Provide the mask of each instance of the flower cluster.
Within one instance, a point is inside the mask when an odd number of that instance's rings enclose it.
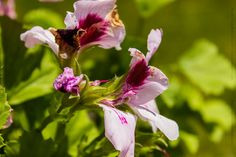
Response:
[[[135,130],[137,117],[149,123],[155,133],[159,129],[168,139],[173,140],[177,139],[179,135],[178,126],[174,121],[160,115],[156,105],[155,98],[168,88],[168,77],[157,68],[149,65],[150,60],[157,50],[161,42],[162,36],[162,31],[158,29],[152,29],[147,40],[147,47],[148,51],[145,55],[137,49],[131,47],[129,50],[132,57],[129,69],[125,75],[118,82],[119,84],[115,90],[108,91],[113,81],[102,80],[98,80],[91,82],[85,78],[85,73],[78,76],[74,75],[72,64],[62,64],[64,68],[64,72],[58,76],[54,83],[54,87],[57,91],[78,96],[82,103],[78,103],[79,105],[88,104],[85,100],[93,99],[96,105],[102,108],[104,112],[105,135],[113,145],[115,149],[120,151],[119,157],[133,157],[135,146]],[[66,29],[60,29],[50,28],[46,30],[39,26],[34,27],[21,35],[21,39],[25,42],[25,47],[32,47],[38,44],[47,44],[55,53],[60,63],[62,59],[71,63],[73,58],[77,58],[80,53],[89,46],[97,45],[106,49],[114,47],[120,50],[120,45],[125,36],[125,29],[123,24],[119,17],[114,0],[82,0],[74,3],[74,12],[67,12],[65,20]],[[94,98],[89,96],[100,93],[92,91],[96,89],[95,87],[103,89],[107,88],[106,92],[102,93]],[[117,108],[122,105],[127,105],[133,112],[128,112]]]

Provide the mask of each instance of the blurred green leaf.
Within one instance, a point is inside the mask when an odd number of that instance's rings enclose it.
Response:
[[[218,143],[216,142],[220,142],[224,135],[224,131],[221,127],[217,126],[216,126],[211,134],[210,138],[211,140],[212,141]]]
[[[234,73],[236,73],[235,69],[231,64],[225,57],[218,53],[218,50],[216,46],[212,43],[206,40],[198,40],[194,45],[181,59],[179,63],[182,71],[190,80],[204,92],[207,94],[213,94],[217,95],[222,93],[223,92],[225,88],[229,88],[233,89],[236,85],[236,81],[232,78]]]
[[[198,135],[191,134],[183,131],[182,130],[180,134],[181,138],[185,144],[186,148],[188,149],[190,153],[194,154],[197,153],[197,152],[199,148],[200,142],[197,136]]]
[[[20,143],[20,151],[19,156],[25,156],[32,157],[30,156],[39,157],[51,157],[55,149],[54,145],[51,139],[45,140],[43,138],[41,134],[37,132],[25,132],[21,137],[19,141]]]
[[[181,82],[178,78],[173,76],[174,77],[170,77],[169,85],[168,90],[167,90],[162,94],[161,95],[162,98],[168,107],[171,108],[177,105],[182,104],[183,100],[184,100],[183,93],[183,88],[182,88],[183,86]]]
[[[141,16],[145,18],[147,18],[153,15],[157,10],[174,1],[175,0],[135,0],[137,7]]]
[[[17,86],[21,81],[25,81],[30,76],[34,69],[40,65],[41,60],[43,53],[39,49],[39,52],[36,48],[37,52],[38,53],[27,53],[27,49],[25,48],[24,44],[20,39],[20,34],[26,30],[22,29],[22,24],[18,22],[9,19],[5,17],[0,17],[0,22],[2,30],[1,36],[2,42],[3,57],[3,61],[4,65],[3,66],[4,73],[3,77],[4,85],[7,91],[13,87]]]
[[[30,11],[24,16],[24,22],[33,26],[41,26],[45,28],[53,27],[58,28],[62,28],[64,27],[63,18],[58,13],[48,9],[44,8],[38,8],[38,9]]]
[[[53,82],[56,77],[57,73],[57,68],[55,64],[53,62],[50,56],[50,54],[46,53],[41,63],[41,65],[40,69],[35,69],[34,71],[28,80],[25,81],[20,83],[18,86],[9,91],[9,100],[10,104],[18,104],[31,99],[48,94],[51,92],[52,92],[52,86]]]
[[[204,99],[202,93],[193,86],[189,84],[186,84],[182,86],[183,94],[183,95],[186,99],[190,108],[193,110],[197,111],[201,110],[202,107],[204,107]]]
[[[0,147],[1,149],[4,145],[5,146],[4,140],[1,135],[0,133]]]
[[[7,120],[10,115],[10,110],[11,108],[7,101],[7,96],[5,92],[5,90],[0,84],[0,129],[3,128],[4,124],[6,124]]]
[[[211,123],[215,123],[219,125],[222,129],[226,130],[230,130],[235,121],[234,117],[236,117],[231,109],[224,101],[215,99],[216,100],[210,100],[206,101],[200,112],[204,120],[205,121]]]
[[[68,151],[71,156],[75,157],[79,155],[78,152],[83,152],[83,148],[99,135],[98,131],[93,123],[88,116],[87,112],[83,110],[84,111],[81,111],[75,112],[75,114],[67,124],[65,132],[68,137],[69,149]]]

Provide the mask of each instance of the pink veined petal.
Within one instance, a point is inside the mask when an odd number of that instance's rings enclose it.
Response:
[[[131,105],[131,107],[134,111],[142,120],[147,121],[151,124],[153,131],[155,132],[157,131],[157,127],[169,140],[175,140],[178,138],[179,134],[179,130],[178,126],[176,122],[165,117],[161,115],[156,111],[155,107],[156,105],[154,100],[151,100],[145,104],[137,106],[135,106]]]
[[[20,39],[25,42],[25,46],[29,48],[31,48],[38,44],[48,44],[48,45],[54,52],[57,55],[59,51],[59,46],[56,44],[54,35],[49,31],[48,30],[44,30],[43,28],[39,26],[36,26],[32,28],[32,29],[25,32],[20,35]]]
[[[161,42],[162,37],[162,33],[161,30],[157,29],[156,30],[152,29],[148,36],[147,45],[148,51],[146,55],[146,58],[147,62],[148,62],[156,51],[159,46]]]
[[[126,113],[114,108],[103,105],[99,106],[102,107],[104,111],[105,134],[105,135],[115,148],[115,149],[120,151],[119,157],[134,157],[135,134],[136,118],[136,117],[130,113]]]
[[[130,68],[131,67],[139,61],[145,58],[145,57],[142,52],[141,53],[138,49],[134,48],[129,48],[128,51],[130,51],[130,54],[132,57],[130,64]]]
[[[76,28],[77,24],[77,21],[75,16],[74,13],[68,11],[66,16],[64,20],[64,22],[66,26],[67,29],[72,29]]]
[[[74,11],[75,16],[78,21],[83,20],[89,14],[95,14],[102,18],[106,18],[104,17],[114,8],[116,0],[81,0],[74,3],[74,7],[75,13]]]
[[[167,89],[168,85],[167,77],[163,77],[166,76],[159,70],[154,76],[150,76],[146,79],[144,84],[141,86],[135,91],[137,94],[130,97],[130,99],[129,103],[133,105],[139,105],[144,104],[154,99],[158,96],[165,90]]]
[[[101,47],[105,49],[109,49],[113,47],[114,47],[118,50],[122,50],[121,49],[120,45],[121,43],[124,39],[126,33],[125,30],[124,26],[120,26],[122,27],[109,28],[109,30],[107,30],[106,34],[101,37],[100,38],[98,41],[92,42],[88,44],[91,45],[99,45],[99,47]]]
[[[155,67],[151,66],[148,67],[150,67],[150,71],[151,75],[147,78],[147,81],[151,81],[158,82],[162,87],[162,91],[166,90],[168,87],[168,79],[166,75],[159,69]]]

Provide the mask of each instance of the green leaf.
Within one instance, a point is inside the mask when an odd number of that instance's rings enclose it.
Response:
[[[200,143],[199,139],[198,139],[197,135],[191,134],[183,131],[182,130],[180,134],[181,138],[185,144],[186,148],[188,149],[190,153],[194,154],[198,151]]]
[[[194,45],[181,59],[179,63],[180,67],[182,71],[187,77],[188,78],[205,93],[208,94],[213,94],[217,95],[221,94],[224,90],[225,88],[229,88],[234,89],[236,86],[236,82],[234,78],[233,80],[233,75],[234,73],[235,75],[236,71],[235,69],[227,59],[219,53],[217,47],[212,43],[206,40],[198,40]]]
[[[213,142],[218,143],[216,142],[220,142],[224,135],[224,130],[220,127],[218,126],[217,128],[216,126],[211,134],[210,138]]]
[[[20,151],[19,156],[26,156],[31,157],[29,156],[40,157],[51,157],[55,149],[54,145],[51,139],[45,140],[43,138],[41,134],[37,132],[25,132],[21,137],[19,141],[20,145]]]
[[[37,8],[39,9],[29,11],[24,17],[24,22],[33,26],[37,25],[41,26],[45,28],[53,27],[58,28],[62,28],[64,27],[63,18],[58,13],[48,9],[44,8]]]
[[[168,4],[174,1],[175,0],[135,0],[137,7],[141,16],[145,18],[147,18],[151,16],[158,10],[162,7],[163,7]]]
[[[4,145],[5,146],[4,140],[1,135],[0,133],[0,147],[1,149]]]
[[[180,104],[182,104],[184,98],[183,95],[183,88],[182,88],[183,86],[181,82],[177,77],[173,76],[171,77],[170,77],[168,90],[167,90],[162,94],[161,95],[161,96],[163,100],[169,108],[171,108]]]
[[[11,108],[7,101],[6,96],[7,96],[5,92],[5,90],[1,85],[0,88],[0,129],[4,127],[3,126],[7,123],[8,118],[9,118],[11,110],[10,112],[10,110]]]
[[[37,53],[27,53],[27,49],[25,48],[24,44],[20,39],[20,34],[24,32],[26,30],[22,29],[22,24],[16,21],[11,20],[5,17],[0,17],[0,21],[2,32],[1,32],[3,59],[3,63],[4,63],[3,67],[4,73],[3,77],[4,85],[7,91],[12,88],[16,86],[22,81],[24,81],[28,79],[28,78],[36,67],[39,67],[42,57],[43,53],[41,53],[41,49],[35,49]]]
[[[35,69],[29,79],[23,82],[22,82],[16,87],[9,91],[9,100],[10,104],[14,104],[13,105],[21,103],[34,98],[42,96],[48,94],[52,92],[52,88],[53,82],[57,75],[57,68],[56,66],[51,59],[48,53],[46,53],[41,63],[41,67],[39,69]]]
[[[235,122],[235,117],[232,110],[231,109],[224,101],[215,99],[216,100],[210,100],[206,101],[204,106],[201,110],[200,112],[205,122],[211,123],[215,123],[219,125],[222,129],[226,130],[226,131],[231,129],[232,126]]]
[[[75,115],[74,115],[66,126],[66,134],[68,137],[69,149],[68,151],[70,155],[74,157],[78,156],[78,151],[82,151],[83,153],[83,148],[88,144],[94,139],[98,136],[98,132],[95,126],[91,120],[89,118],[87,112],[83,110],[84,111],[75,112]]]

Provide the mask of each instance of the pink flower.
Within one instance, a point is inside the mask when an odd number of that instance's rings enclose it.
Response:
[[[123,24],[118,15],[115,4],[116,0],[81,0],[74,3],[74,12],[68,12],[66,16],[64,21],[67,29],[56,29],[50,28],[49,30],[45,30],[38,26],[34,27],[30,30],[26,31],[25,33],[21,34],[21,40],[25,41],[25,47],[32,47],[37,44],[41,44],[43,43],[48,44],[59,57],[63,59],[67,59],[72,57],[76,52],[79,53],[85,48],[93,45],[97,45],[101,47],[106,49],[114,47],[120,50],[120,44],[123,40],[125,36],[125,29]]]
[[[15,5],[15,0],[0,0],[0,16],[5,16],[3,15],[10,17],[8,18],[14,19],[16,18]]]
[[[168,80],[166,76],[158,69],[147,65],[152,56],[156,51],[161,41],[162,33],[160,30],[156,29],[151,31],[148,37],[148,51],[145,57],[139,50],[132,48],[128,49],[131,53],[132,59],[130,64],[130,68],[124,82],[121,92],[116,100],[103,100],[101,103],[105,104],[101,106],[105,113],[105,130],[106,136],[114,146],[118,150],[120,151],[120,157],[134,157],[134,134],[136,122],[136,118],[134,115],[126,113],[115,108],[116,106],[124,103],[128,104],[133,111],[143,120],[149,122],[154,132],[158,129],[165,134],[168,139],[173,140],[177,139],[179,135],[178,126],[174,121],[167,118],[159,114],[155,101],[155,98],[168,88]]]
[[[59,91],[66,93],[71,93],[77,95],[79,95],[80,90],[79,89],[79,85],[82,81],[83,76],[82,74],[79,76],[74,76],[73,70],[70,68],[66,67],[65,69],[64,67],[64,72],[58,76],[54,83],[54,88]]]

